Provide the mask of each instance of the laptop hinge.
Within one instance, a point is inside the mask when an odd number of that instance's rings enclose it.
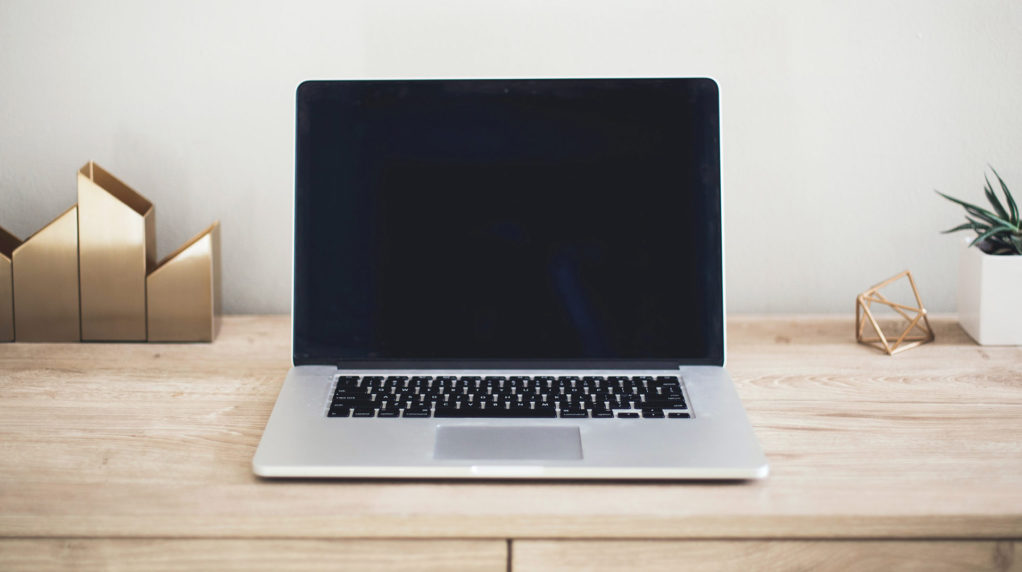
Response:
[[[520,370],[537,369],[597,369],[646,370],[654,369],[665,370],[676,370],[682,365],[717,365],[708,363],[682,363],[677,360],[345,360],[335,363],[339,369],[511,369]]]

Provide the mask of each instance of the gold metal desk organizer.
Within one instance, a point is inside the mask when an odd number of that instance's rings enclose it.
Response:
[[[146,274],[155,267],[155,213],[151,202],[102,168],[90,161],[79,170],[77,178],[79,219],[78,239],[79,243],[81,314],[81,338],[86,341],[146,341]]]
[[[147,296],[148,338],[150,342],[164,341],[212,341],[219,327],[220,315],[219,220],[181,246],[178,250],[166,257],[147,277]]]
[[[22,242],[0,226],[0,342],[10,342],[14,340],[14,318],[12,262],[13,252]]]
[[[77,206],[73,206],[27,239],[13,251],[12,262],[15,328],[15,341],[46,342],[80,341],[78,273],[78,217]]]
[[[220,297],[219,222],[213,224],[157,265],[155,243],[155,210],[151,202],[91,160],[77,172],[78,203],[23,242],[0,227],[0,341],[212,341],[217,333],[221,311]]]

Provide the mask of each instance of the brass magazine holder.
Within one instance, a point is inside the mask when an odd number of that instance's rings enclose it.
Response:
[[[78,203],[23,242],[0,227],[0,341],[58,342],[69,341],[212,341],[217,333],[220,313],[219,222],[215,223],[156,265],[155,209],[150,201],[92,161],[77,172]]]

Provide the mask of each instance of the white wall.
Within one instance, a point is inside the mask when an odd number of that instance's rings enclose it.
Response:
[[[216,218],[222,219],[226,309],[230,312],[287,312],[289,307],[290,219],[293,167],[293,90],[306,78],[625,76],[713,76],[721,84],[729,310],[741,312],[819,311],[851,313],[855,293],[904,268],[913,270],[930,311],[953,311],[957,241],[937,232],[958,223],[959,212],[936,197],[933,188],[981,201],[982,172],[990,162],[1022,194],[1022,3],[1012,0],[795,2],[538,1],[194,2],[52,2],[0,0],[0,224],[23,238],[75,201],[75,169],[92,158],[151,199],[157,207],[158,250],[161,257]]]

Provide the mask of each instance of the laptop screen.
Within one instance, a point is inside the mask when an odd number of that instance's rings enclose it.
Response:
[[[569,79],[529,80],[311,81],[298,88],[293,313],[294,363],[464,362],[520,365],[713,364],[723,363],[723,321],[718,98],[716,84],[709,79]]]

